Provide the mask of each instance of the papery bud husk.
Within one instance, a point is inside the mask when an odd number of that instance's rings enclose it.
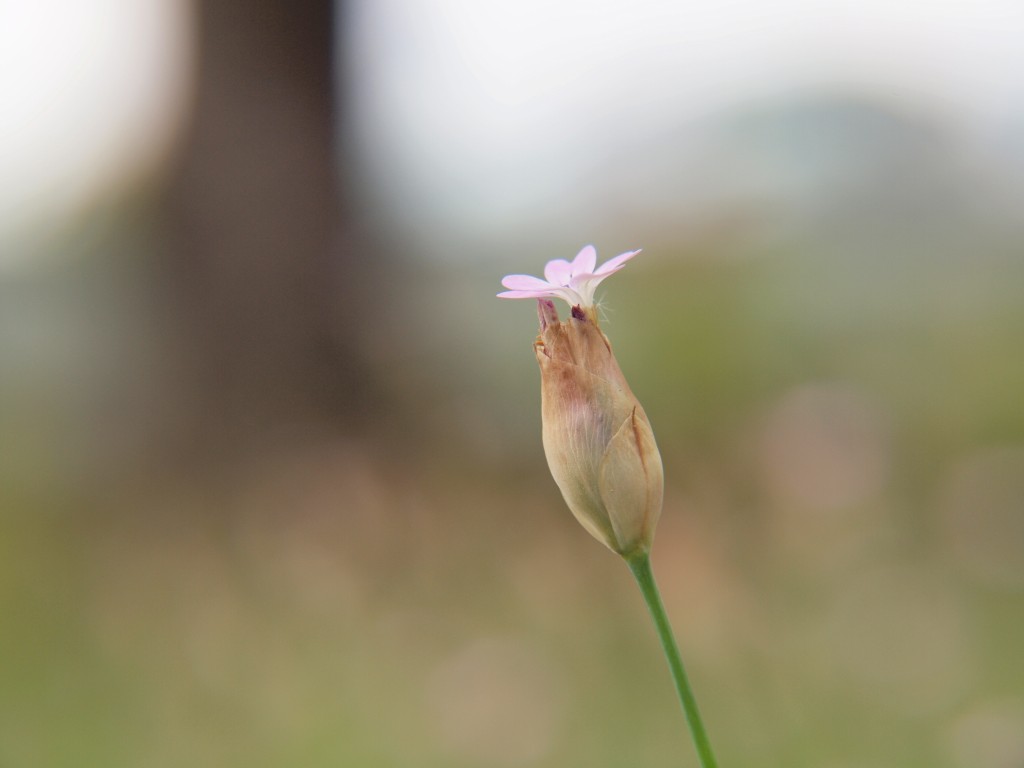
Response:
[[[646,414],[629,387],[612,352],[609,341],[598,326],[593,308],[574,307],[570,317],[561,322],[552,301],[538,300],[541,331],[534,346],[541,372],[542,390],[543,444],[551,473],[571,511],[587,531],[611,549],[627,558],[649,550],[663,501],[663,470],[661,458]]]

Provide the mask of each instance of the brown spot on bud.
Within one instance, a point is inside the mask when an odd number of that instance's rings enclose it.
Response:
[[[545,299],[538,299],[538,311],[539,323],[542,333],[550,325],[557,325],[559,321],[557,310],[552,301]]]

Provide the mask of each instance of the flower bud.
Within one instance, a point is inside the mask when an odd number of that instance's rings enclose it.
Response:
[[[541,331],[533,347],[541,369],[542,392],[543,444],[551,473],[570,509],[585,529],[611,549],[626,558],[649,550],[662,505],[663,493],[663,467],[655,439],[644,410],[631,391],[612,352],[609,341],[598,326],[594,307],[573,306],[570,318],[562,323],[552,302],[541,298],[538,304]]]

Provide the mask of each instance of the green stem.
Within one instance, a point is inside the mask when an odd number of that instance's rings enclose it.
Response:
[[[699,712],[696,700],[688,679],[651,567],[649,553],[645,552],[625,559],[639,586],[654,622],[665,653],[701,764],[705,768],[716,768],[717,764]]]

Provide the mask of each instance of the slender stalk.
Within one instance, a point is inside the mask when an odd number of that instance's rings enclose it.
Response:
[[[696,700],[690,684],[651,567],[649,553],[645,552],[625,559],[629,566],[640,588],[654,622],[665,653],[701,764],[705,768],[716,768],[717,764],[699,712]]]

